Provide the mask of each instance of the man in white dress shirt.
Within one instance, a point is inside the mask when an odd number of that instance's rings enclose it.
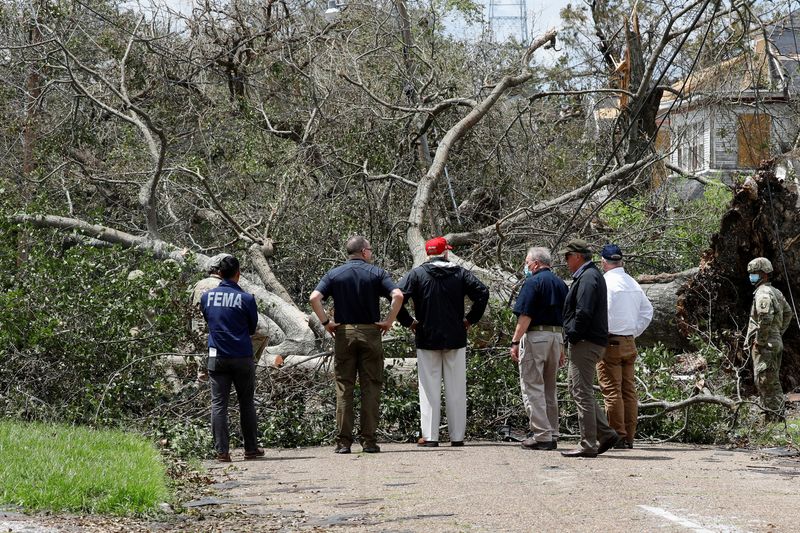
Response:
[[[637,282],[623,270],[622,250],[615,244],[607,244],[602,249],[601,254],[605,280],[607,287],[609,341],[605,355],[597,364],[598,380],[602,391],[609,424],[622,438],[616,448],[632,448],[636,429],[638,413],[638,397],[635,385],[634,365],[637,354],[635,340],[649,325],[653,316],[653,306]]]

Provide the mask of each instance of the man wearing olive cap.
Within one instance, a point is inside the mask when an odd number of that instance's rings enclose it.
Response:
[[[593,387],[596,363],[604,356],[608,339],[607,291],[604,277],[592,261],[592,253],[586,241],[574,238],[558,254],[563,256],[574,279],[565,300],[563,316],[565,337],[569,345],[569,365],[570,391],[576,403],[581,439],[579,449],[562,452],[565,457],[595,457],[613,447],[620,441],[620,437],[608,424],[605,414],[596,401]]]
[[[748,265],[749,281],[756,287],[750,314],[746,342],[752,353],[755,385],[765,408],[769,409],[768,418],[779,418],[783,417],[784,399],[779,377],[783,347],[782,335],[788,329],[793,317],[792,310],[781,292],[770,284],[769,278],[773,270],[771,262],[762,256],[752,260]]]

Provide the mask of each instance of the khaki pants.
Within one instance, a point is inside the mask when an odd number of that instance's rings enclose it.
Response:
[[[337,444],[349,447],[353,441],[354,415],[354,391],[356,376],[359,380],[361,392],[360,441],[363,446],[371,446],[376,444],[376,430],[378,425],[380,397],[383,380],[383,350],[380,330],[373,324],[347,324],[337,327],[335,338],[334,372],[336,385],[337,402],[336,411],[337,435]]]
[[[464,441],[466,422],[466,348],[448,350],[437,350],[417,349],[417,358],[422,438],[427,441],[438,441],[441,412],[441,386],[444,379],[448,433],[451,442]]]
[[[608,424],[605,414],[596,401],[593,388],[596,362],[604,355],[605,347],[586,341],[581,341],[574,344],[570,344],[569,359],[570,392],[576,404],[581,437],[580,446],[584,450],[597,452],[598,446],[598,439],[604,441],[613,437],[616,433]]]
[[[531,331],[526,333],[520,348],[519,366],[521,391],[524,406],[529,418],[529,427],[536,441],[549,442],[559,435],[559,420],[556,381],[560,356],[563,346],[563,338],[561,333],[545,331]]]
[[[609,335],[609,344],[603,357],[597,364],[597,371],[598,381],[604,397],[605,408],[609,425],[623,438],[629,443],[633,442],[637,425],[638,409],[638,397],[635,384],[635,369],[634,365],[637,354],[634,338]]]

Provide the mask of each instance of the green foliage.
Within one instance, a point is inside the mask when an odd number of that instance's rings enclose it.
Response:
[[[674,353],[660,345],[641,350],[637,359],[637,374],[647,388],[639,387],[640,403],[646,403],[654,398],[669,402],[678,402],[698,393],[727,396],[734,392],[732,377],[722,370],[722,353],[714,347],[706,344],[693,354],[684,354],[681,359]],[[709,404],[700,404],[661,415],[662,407],[640,410],[640,419],[637,431],[640,437],[660,439],[674,437],[683,442],[706,443],[718,443],[727,441],[732,422],[731,414],[724,406]],[[685,357],[704,362],[693,371],[685,361]]]
[[[168,497],[164,468],[157,451],[142,437],[119,431],[99,431],[53,424],[25,423],[0,420],[0,453],[3,458],[3,467],[0,471],[0,503],[21,506],[27,510],[43,510],[103,513],[125,515],[152,513],[157,505]]]
[[[632,256],[636,259],[626,261],[627,271],[634,273],[673,272],[697,266],[703,251],[709,246],[711,234],[719,230],[720,219],[733,197],[729,188],[722,186],[707,186],[702,198],[690,201],[682,201],[675,195],[668,195],[660,200],[650,196],[639,196],[624,200],[619,199],[609,202],[600,213],[600,217],[608,226],[608,239],[618,243],[623,247],[627,256]]]
[[[123,419],[141,415],[159,405],[167,393],[162,363],[165,354],[173,353],[184,331],[187,272],[174,263],[148,260],[137,252],[115,248],[101,250],[83,246],[70,246],[67,240],[36,241],[28,234],[29,256],[17,267],[12,261],[16,251],[14,238],[21,229],[6,225],[0,250],[0,261],[11,276],[4,280],[5,290],[0,293],[0,401],[4,413],[24,419],[57,420],[78,423],[114,424]]]

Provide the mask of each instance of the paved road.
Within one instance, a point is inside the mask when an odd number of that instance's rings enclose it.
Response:
[[[632,450],[612,450],[595,459],[566,459],[557,452],[525,451],[515,444],[470,441],[464,448],[418,448],[411,444],[385,444],[381,454],[334,455],[331,447],[268,451],[264,460],[244,462],[239,451],[232,464],[205,463],[216,483],[207,487],[207,496],[187,503],[187,512],[162,522],[96,517],[46,516],[0,513],[0,529],[11,531],[42,531],[50,533],[81,531],[360,531],[403,532],[433,531],[586,532],[646,531],[669,532],[800,532],[800,459],[756,451],[733,451],[720,448],[671,445],[643,445]]]
[[[413,445],[383,444],[383,453],[335,456],[330,448],[269,450],[265,459],[257,462],[236,461],[229,467],[207,464],[222,483],[216,486],[219,500],[231,502],[207,507],[207,513],[234,512],[259,517],[261,526],[291,530],[303,528],[342,531],[697,531],[800,531],[800,460],[756,452],[673,445],[642,446],[632,450],[613,450],[596,459],[566,459],[557,452],[529,451],[507,443],[469,443],[463,448],[420,449]]]

